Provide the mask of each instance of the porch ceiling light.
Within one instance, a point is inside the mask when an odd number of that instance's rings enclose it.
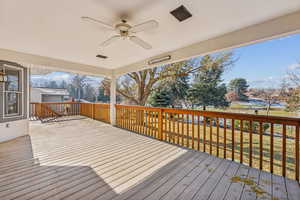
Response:
[[[163,57],[153,59],[147,62],[149,63],[147,64],[151,65],[166,61],[171,59],[171,57],[172,56],[168,55]]]
[[[0,70],[0,82],[4,82],[2,83],[7,82],[8,79],[6,74],[2,71],[2,73]]]

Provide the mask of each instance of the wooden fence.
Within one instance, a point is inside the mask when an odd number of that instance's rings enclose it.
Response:
[[[209,153],[216,156],[235,161],[263,170],[298,180],[299,182],[299,130],[300,120],[295,118],[229,113],[165,108],[157,108],[137,106],[116,105],[117,115],[116,123],[119,127],[178,145]]]

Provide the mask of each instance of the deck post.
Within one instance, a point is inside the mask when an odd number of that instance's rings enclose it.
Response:
[[[110,121],[111,125],[115,126],[116,124],[116,107],[115,109],[116,101],[116,84],[117,78],[114,74],[111,78],[110,91]]]

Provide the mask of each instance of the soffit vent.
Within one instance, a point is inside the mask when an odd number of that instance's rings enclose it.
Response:
[[[181,22],[191,17],[192,17],[192,15],[187,9],[185,6],[181,5],[181,6],[170,12],[170,14],[172,14],[177,20]]]
[[[98,58],[105,59],[106,59],[109,57],[102,55],[99,54],[95,56]]]

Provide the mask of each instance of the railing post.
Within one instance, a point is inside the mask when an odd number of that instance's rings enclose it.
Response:
[[[115,126],[116,124],[116,109],[115,104],[116,106],[116,83],[117,79],[116,76],[113,75],[111,78],[110,91],[110,121],[111,125]]]
[[[92,103],[92,118],[94,121],[95,117],[95,103]]]
[[[163,139],[162,135],[163,133],[163,109],[159,109],[158,116],[158,139],[161,140]]]

